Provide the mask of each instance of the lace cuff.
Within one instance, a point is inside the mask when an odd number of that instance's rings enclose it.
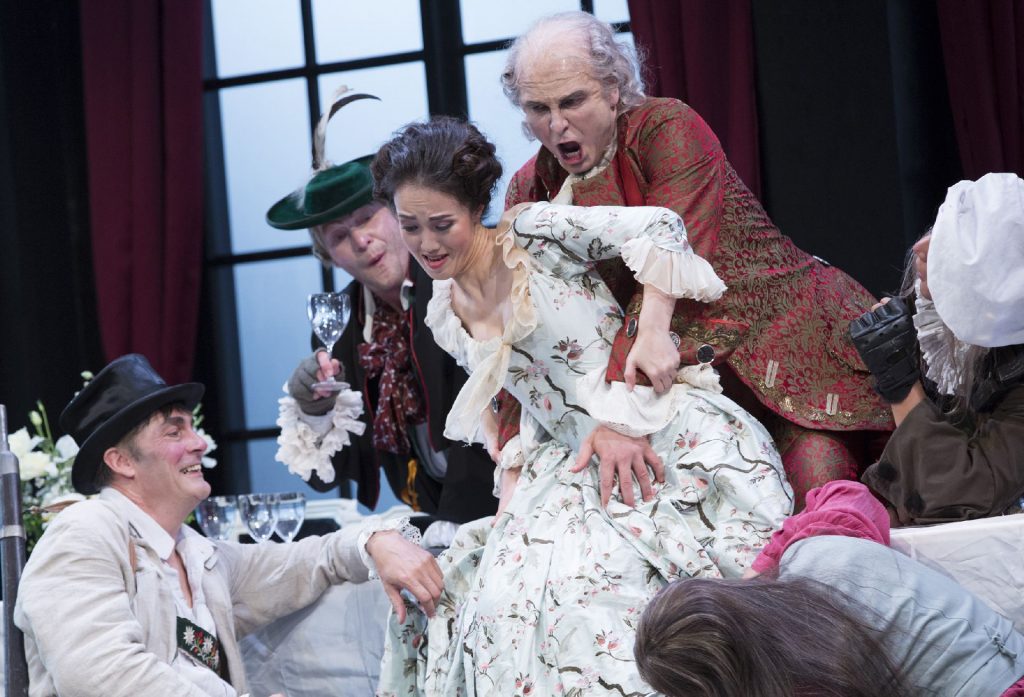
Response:
[[[279,399],[279,416],[276,423],[282,429],[277,441],[279,447],[275,459],[287,465],[290,472],[300,476],[307,482],[314,471],[323,482],[332,482],[336,475],[330,459],[333,455],[351,443],[351,434],[360,435],[364,433],[366,425],[358,419],[363,413],[363,400],[360,393],[350,390],[346,384],[344,389],[338,393],[333,410],[322,417],[310,417],[304,414],[292,396],[286,396]]]
[[[494,469],[494,484],[492,492],[496,498],[500,498],[501,494],[501,479],[502,475],[505,470],[522,468],[525,462],[523,453],[521,436],[517,434],[510,439],[505,445],[501,452],[501,460]]]
[[[653,286],[659,290],[676,298],[690,298],[704,302],[716,301],[726,290],[726,286],[707,261],[693,252],[686,240],[657,242],[649,237],[637,237],[623,243],[620,249],[622,259],[641,284]]]
[[[925,376],[936,384],[938,390],[943,394],[954,394],[963,377],[959,367],[964,365],[969,345],[959,341],[938,314],[933,302],[920,295],[920,280],[915,283],[916,294],[915,303],[916,310],[913,318],[923,359],[926,365]]]
[[[357,539],[357,548],[361,559],[369,571],[369,580],[374,580],[379,578],[375,563],[366,549],[366,544],[376,532],[397,531],[408,541],[418,546],[422,546],[422,539],[420,531],[411,524],[408,516],[385,518],[378,516],[371,516],[361,523],[362,527]]]

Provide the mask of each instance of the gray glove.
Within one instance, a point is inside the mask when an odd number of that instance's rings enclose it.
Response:
[[[317,373],[320,367],[315,353],[301,361],[289,379],[287,387],[290,395],[294,398],[302,412],[311,416],[322,416],[333,409],[337,393],[333,392],[324,398],[315,394],[312,387],[314,383],[318,382]],[[335,379],[343,379],[343,370]]]

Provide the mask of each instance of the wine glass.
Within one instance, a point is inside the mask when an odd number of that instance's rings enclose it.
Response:
[[[277,535],[286,543],[292,541],[302,525],[304,518],[306,501],[303,493],[285,493],[279,495],[278,516],[276,527]]]
[[[344,331],[350,316],[350,300],[347,294],[338,292],[312,293],[308,299],[307,313],[314,332],[326,348],[329,358],[332,354],[333,347]],[[327,380],[319,382],[313,384],[313,388],[331,391],[343,390],[342,383],[337,382],[332,375]]]
[[[209,538],[220,540],[228,540],[236,522],[238,513],[236,496],[211,496],[200,503],[195,510],[196,518],[205,535]]]
[[[278,496],[274,494],[246,494],[238,497],[238,507],[246,526],[254,540],[260,543],[264,542],[272,536],[277,522],[278,512]]]

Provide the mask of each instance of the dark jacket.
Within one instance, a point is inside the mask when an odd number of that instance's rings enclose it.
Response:
[[[998,515],[1018,502],[1024,493],[1024,382],[1006,386],[976,418],[976,422],[968,427],[958,426],[931,400],[926,399],[909,413],[891,437],[879,461],[867,469],[862,479],[888,506],[901,524],[925,524],[957,521]]]
[[[402,456],[376,450],[372,443],[372,418],[376,411],[378,391],[378,379],[368,379],[358,360],[358,347],[363,341],[364,314],[361,285],[354,281],[345,289],[351,300],[352,318],[332,354],[343,365],[345,381],[364,395],[364,412],[361,420],[368,425],[362,436],[353,436],[352,443],[335,455],[332,462],[339,478],[352,480],[358,483],[358,501],[373,510],[378,500],[380,489],[380,470],[383,469],[389,484],[400,500],[436,518],[461,523],[494,514],[498,503],[492,493],[494,464],[483,448],[455,443],[444,438],[443,433],[448,411],[468,376],[451,357],[435,344],[431,331],[423,323],[432,293],[432,281],[415,262],[410,262],[410,274],[414,286],[408,314],[414,367],[425,403],[430,441],[435,450],[446,450],[447,472],[443,482],[433,479],[415,459],[415,452]],[[327,491],[336,486],[336,482],[325,483],[314,474],[309,483],[317,491]]]

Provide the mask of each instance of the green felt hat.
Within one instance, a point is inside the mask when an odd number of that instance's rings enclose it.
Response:
[[[373,201],[373,180],[369,169],[373,155],[363,157],[317,172],[304,187],[288,195],[273,205],[266,214],[267,223],[275,228],[287,230],[304,229],[340,218]]]
[[[289,230],[303,229],[335,220],[351,213],[373,200],[373,180],[369,167],[374,155],[367,155],[339,165],[329,165],[324,158],[324,144],[327,125],[330,119],[340,108],[353,101],[364,99],[380,99],[375,96],[361,93],[344,95],[348,88],[342,87],[336,94],[331,109],[322,116],[315,131],[313,141],[313,174],[306,185],[284,197],[272,206],[266,214],[267,223],[275,228]]]

